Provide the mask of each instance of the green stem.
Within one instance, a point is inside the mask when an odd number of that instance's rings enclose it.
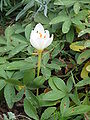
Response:
[[[40,49],[38,52],[38,62],[37,75],[38,78],[40,71],[41,60],[41,56],[42,52]],[[39,89],[37,87],[37,96],[39,93]]]

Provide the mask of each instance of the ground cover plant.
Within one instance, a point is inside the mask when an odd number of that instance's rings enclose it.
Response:
[[[3,120],[27,119],[36,120],[90,120],[90,58],[90,2],[89,0],[18,0],[1,0],[0,3],[0,65],[0,119]]]

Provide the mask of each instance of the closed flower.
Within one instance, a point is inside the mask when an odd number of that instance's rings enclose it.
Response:
[[[53,40],[53,33],[51,37],[50,36],[49,31],[48,30],[44,30],[44,28],[40,23],[36,25],[34,29],[34,30],[31,31],[30,40],[31,45],[38,50],[42,50],[49,46],[51,44]]]

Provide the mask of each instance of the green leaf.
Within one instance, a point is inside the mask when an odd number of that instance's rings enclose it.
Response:
[[[7,40],[7,45],[11,45],[11,37],[15,32],[15,27],[13,26],[8,26],[5,30],[5,36]]]
[[[42,76],[38,76],[40,77],[36,77],[32,82],[31,87],[33,88],[36,87],[34,88],[38,88],[42,87],[43,83],[45,82],[45,78]]]
[[[43,100],[52,101],[59,100],[64,97],[65,97],[65,93],[59,90],[53,90],[47,93],[43,96]]]
[[[82,69],[81,74],[81,78],[85,79],[85,78],[89,77],[89,71],[87,71],[87,66],[90,65],[90,61],[88,61],[88,63],[87,61]]]
[[[6,83],[4,80],[0,79],[0,91],[5,87]]]
[[[13,102],[17,102],[21,100],[24,94],[24,89],[21,90],[17,93],[18,94],[14,96],[13,101]]]
[[[28,24],[25,28],[25,35],[28,41],[29,41],[30,37],[30,34],[33,28],[33,25],[32,24]]]
[[[5,57],[0,57],[0,64],[4,64],[5,63],[7,58]]]
[[[80,52],[82,50],[86,48],[84,45],[84,42],[86,41],[77,41],[79,42],[75,42],[71,43],[70,47],[72,50]]]
[[[35,106],[40,107],[39,104],[39,102],[37,98],[30,90],[26,89],[25,94],[27,99]]]
[[[55,84],[53,80],[54,78],[55,77],[50,77],[49,82],[48,80],[49,85],[51,88],[51,89],[55,90],[59,90],[58,89]]]
[[[62,22],[63,22],[69,18],[67,16],[63,14],[64,15],[59,15],[51,20],[49,24],[56,24]]]
[[[80,37],[85,34],[88,33],[90,34],[90,28],[85,28],[87,29],[83,29],[83,30],[79,32],[78,37]]]
[[[7,79],[7,76],[5,71],[2,66],[0,69],[0,77],[5,78],[3,79]]]
[[[24,74],[23,81],[24,84],[27,85],[31,85],[31,84],[35,77],[35,69],[28,69],[30,70],[26,70]]]
[[[63,33],[67,33],[70,29],[71,24],[71,20],[69,19],[65,20],[65,21],[62,26],[62,31]]]
[[[14,43],[15,46],[16,46],[15,43],[16,43],[20,45],[20,42],[21,44],[27,44],[27,39],[21,35],[19,34],[15,34],[11,36],[11,39],[12,39],[12,45]],[[14,43],[14,42],[16,42]]]
[[[87,112],[90,112],[90,106],[88,105],[80,105],[76,107],[72,107],[67,110],[64,114],[65,118],[66,117],[74,115],[83,114]]]
[[[66,33],[66,38],[67,42],[72,43],[74,39],[74,28],[72,26],[71,28],[67,34]]]
[[[43,113],[41,117],[41,120],[48,120],[55,111],[56,109],[56,107],[50,107],[46,109]]]
[[[60,109],[62,116],[64,116],[64,114],[67,110],[69,108],[70,100],[69,102],[69,97],[65,97],[61,100]]]
[[[77,1],[74,5],[74,11],[77,15],[79,13],[80,7],[80,3],[78,2]]]
[[[62,79],[57,77],[54,77],[53,80],[54,83],[58,89],[65,93],[69,92],[68,91],[67,87]]]
[[[9,84],[7,84],[4,89],[4,96],[9,108],[11,109],[12,108],[14,104],[13,99],[15,95],[15,91],[14,86],[13,86]]]
[[[4,37],[2,36],[0,36],[0,44],[5,45],[6,45],[6,41]]]
[[[16,17],[16,21],[20,19],[28,10],[34,6],[34,1],[32,0],[27,4],[26,5],[23,9],[23,10],[20,11]]]
[[[42,57],[42,62],[45,66],[47,64],[50,58],[50,56],[49,52],[45,53],[44,53]]]
[[[75,0],[55,0],[54,4],[57,5],[61,5],[70,6],[74,4],[75,2]]]
[[[80,54],[77,59],[77,64],[81,64],[86,60],[89,58],[90,58],[90,50],[86,50]]]
[[[19,45],[13,49],[9,52],[9,58],[10,58],[22,51],[27,45],[23,44],[21,44]]]
[[[90,77],[89,77],[85,79],[80,81],[74,86],[79,87],[80,87],[90,84]]]
[[[25,98],[24,101],[24,110],[27,115],[32,118],[36,120],[39,120],[36,109],[35,108],[31,103],[30,101]]]
[[[84,46],[90,48],[90,40],[86,40],[88,41],[85,41]]]
[[[20,2],[16,4],[15,3],[14,7],[13,7],[6,13],[6,17],[7,16],[16,10],[20,7],[22,6],[23,2]]]
[[[15,85],[23,85],[22,82],[18,81],[20,80],[12,79],[13,78],[9,79],[4,80],[8,83]]]
[[[24,67],[28,65],[29,67],[30,65],[30,63],[22,60],[20,61],[14,61],[10,63],[7,64],[5,68],[5,70],[19,70],[23,67],[26,68]],[[29,69],[29,68],[28,67],[28,69]]]
[[[69,77],[68,82],[67,80],[67,84],[68,92],[70,92],[72,90],[73,86],[73,82],[72,77]]]
[[[47,16],[46,18],[43,14],[39,13],[35,16],[34,20],[35,22],[44,24],[48,25],[50,21]]]
[[[43,75],[46,79],[49,79],[51,75],[51,70],[49,68],[43,67],[42,66],[41,71]]]

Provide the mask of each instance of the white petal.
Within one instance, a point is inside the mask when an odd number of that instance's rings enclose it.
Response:
[[[33,39],[30,39],[30,42],[33,47],[39,50],[40,48],[40,47],[37,41]]]
[[[41,33],[44,33],[44,28],[40,23],[36,25],[34,31],[37,32],[37,31]]]
[[[47,39],[46,42],[43,47],[46,48],[47,47],[52,43],[53,39],[53,33],[50,39],[49,37],[48,41]]]
[[[45,33],[47,39],[48,38],[50,37],[49,31],[47,30],[46,30],[45,31],[46,35]]]
[[[31,44],[34,48],[39,49],[39,43],[37,41],[37,35],[34,31],[33,29],[30,36],[30,42]]]

